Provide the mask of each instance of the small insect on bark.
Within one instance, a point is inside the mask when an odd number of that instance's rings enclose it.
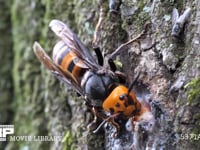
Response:
[[[177,9],[175,7],[172,12],[172,30],[171,34],[172,36],[180,39],[182,34],[183,34],[186,23],[188,22],[191,14],[191,8],[187,8],[182,15],[179,16],[179,13]]]
[[[111,13],[118,13],[120,9],[120,6],[122,2],[121,0],[109,0],[109,9]]]

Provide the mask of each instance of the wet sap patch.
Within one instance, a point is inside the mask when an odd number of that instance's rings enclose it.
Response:
[[[176,140],[170,141],[163,136],[167,134],[173,137],[174,137],[170,139],[175,139],[175,137],[171,129],[171,124],[169,119],[168,121],[167,115],[162,109],[161,105],[151,98],[151,94],[148,88],[148,86],[138,82],[134,87],[133,90],[137,97],[140,102],[145,102],[150,105],[151,112],[150,112],[145,115],[149,116],[148,115],[153,117],[153,119],[147,120],[142,120],[139,122],[134,122],[134,115],[133,117],[128,119],[129,120],[117,120],[120,126],[120,131],[117,135],[113,136],[115,134],[115,130],[111,124],[107,123],[104,125],[106,141],[105,142],[105,148],[111,148],[111,150],[119,150],[123,149],[130,150],[134,149],[138,150],[149,149],[157,149],[159,146],[159,149],[166,149],[166,142],[168,143],[172,143]],[[164,129],[164,124],[169,124],[166,129],[165,127]]]

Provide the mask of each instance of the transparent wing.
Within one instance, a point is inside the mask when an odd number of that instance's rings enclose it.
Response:
[[[179,18],[179,14],[177,9],[175,8],[173,8],[172,15],[172,25],[174,25],[178,19]]]
[[[184,24],[185,23],[189,20],[191,13],[191,8],[187,8],[182,15],[178,18],[178,21],[181,25],[182,23],[182,27]]]
[[[80,87],[80,86],[77,81],[71,73],[66,70],[64,70],[60,67],[54,63],[53,63],[52,59],[48,56],[44,50],[40,45],[38,42],[35,42],[33,46],[33,49],[35,54],[42,64],[57,78],[63,82],[73,87],[77,92],[83,96],[85,95],[83,91]]]
[[[67,46],[71,48],[71,50],[75,52],[79,58],[81,58],[91,69],[96,70],[100,70],[98,69],[102,67],[101,66],[97,64],[96,60],[94,58],[89,51],[84,45],[78,38],[74,32],[73,34],[73,32],[66,24],[61,21],[57,20],[52,20],[49,25],[49,26],[56,35],[64,41]]]

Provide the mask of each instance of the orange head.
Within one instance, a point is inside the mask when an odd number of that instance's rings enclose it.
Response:
[[[129,92],[128,94],[128,88],[122,85],[118,85],[117,87],[113,89],[113,90],[110,94],[105,100],[103,103],[103,109],[106,111],[112,113],[110,114],[119,113],[126,117],[130,117],[136,115],[140,112],[141,106],[141,105],[137,99],[134,93],[133,92]]]

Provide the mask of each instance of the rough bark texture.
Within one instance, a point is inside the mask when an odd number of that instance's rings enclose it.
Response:
[[[11,29],[11,25],[10,14],[8,10],[10,9],[9,2],[8,0],[6,4],[6,2],[0,2],[1,7],[0,12],[1,19],[0,28],[1,35],[0,46],[1,46],[0,53],[0,64],[1,68],[0,75],[0,113],[0,124],[9,124],[10,120],[11,120],[14,118],[12,117],[13,111],[12,105],[13,99],[12,100],[13,95],[12,76],[12,65],[13,61],[12,56],[13,58],[12,47],[12,42]],[[1,150],[4,146],[5,148],[6,143],[2,143],[0,146],[0,148]]]
[[[61,0],[46,0],[40,1],[38,0],[26,1],[16,0],[12,1],[0,2],[0,12],[2,20],[0,24],[1,38],[0,42],[1,46],[0,52],[1,56],[0,63],[2,67],[0,71],[1,82],[0,83],[0,124],[15,124],[15,135],[61,135],[64,137],[62,142],[13,142],[1,144],[0,148],[13,149],[96,149],[143,149],[147,148],[166,149],[192,149],[196,150],[200,149],[200,114],[199,104],[200,96],[200,24],[199,20],[200,16],[200,0],[191,1],[187,0],[155,0],[151,1],[143,0],[139,1],[131,0],[127,0],[123,1],[120,9],[120,13],[113,15],[109,13],[108,1],[104,1],[103,6],[104,19],[98,36],[97,43],[101,48],[105,56],[113,51],[121,44],[138,35],[144,28],[145,22],[151,22],[151,26],[148,30],[149,39],[157,43],[153,48],[147,51],[143,51],[138,43],[130,44],[129,48],[121,54],[117,62],[123,64],[122,70],[127,74],[130,82],[134,79],[136,73],[140,71],[140,76],[134,90],[138,96],[144,98],[151,103],[152,111],[157,121],[156,126],[152,133],[142,133],[139,128],[137,132],[123,131],[116,139],[111,136],[115,130],[109,125],[105,126],[105,129],[96,134],[92,134],[87,130],[87,126],[92,118],[92,114],[88,111],[81,98],[71,89],[62,84],[49,73],[39,62],[33,53],[32,48],[33,42],[37,40],[51,56],[52,47],[56,42],[56,37],[48,28],[48,24],[50,20],[56,18],[65,22],[69,25],[88,48],[90,48],[94,30],[98,20],[99,10],[99,1]],[[183,38],[183,42],[178,42],[171,37],[171,31],[172,27],[171,18],[171,13],[175,6],[181,13],[189,6],[192,10],[190,20],[185,26]],[[149,44],[148,41],[142,40],[141,45]]]

